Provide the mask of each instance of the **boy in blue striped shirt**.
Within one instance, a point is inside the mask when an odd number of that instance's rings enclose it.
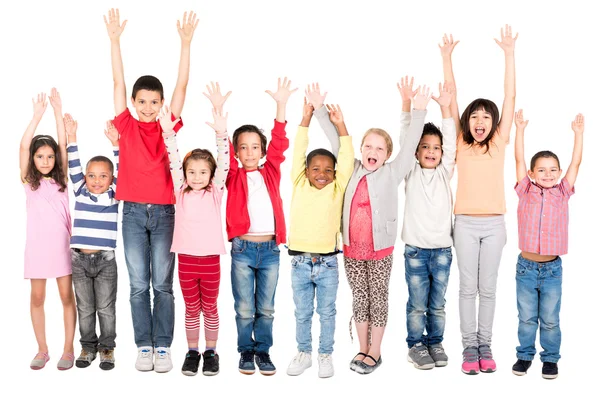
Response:
[[[109,158],[102,156],[93,157],[86,165],[86,171],[84,176],[79,158],[76,138],[77,122],[67,113],[64,120],[68,141],[67,149],[69,170],[75,196],[74,223],[71,240],[72,277],[76,298],[82,349],[80,355],[76,361],[76,367],[83,368],[88,367],[100,351],[100,369],[107,370],[114,368],[114,352],[116,333],[116,320],[117,268],[114,250],[116,246],[119,201],[115,199],[119,152],[119,134],[111,122],[107,122],[106,135],[112,143],[116,169]],[[100,338],[96,334],[96,312],[100,323]]]

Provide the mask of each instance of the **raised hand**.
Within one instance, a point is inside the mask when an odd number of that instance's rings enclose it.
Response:
[[[455,86],[444,83],[443,87],[439,82],[439,90],[440,94],[438,98],[432,95],[433,100],[437,102],[439,106],[443,108],[450,107],[454,93],[450,88]]]
[[[107,29],[108,35],[111,40],[118,40],[126,25],[127,21],[125,19],[121,25],[120,21],[119,8],[115,9],[110,9],[108,13],[108,21],[106,16],[104,16],[104,21]]]
[[[171,116],[171,112],[168,106],[166,104],[159,114],[158,118],[163,131],[163,137],[175,135],[174,129],[175,125],[179,122],[180,118],[172,120]]]
[[[584,130],[584,118],[583,114],[579,113],[575,118],[573,122],[572,120],[571,127],[575,134],[583,134]]]
[[[185,11],[183,17],[183,22],[177,21],[177,26],[178,32],[182,41],[183,42],[190,43],[193,37],[194,32],[200,20],[196,17],[196,13],[190,10],[189,14]]]
[[[212,113],[214,121],[213,123],[207,122],[205,123],[209,126],[218,134],[222,134],[227,132],[227,124],[228,112],[223,116],[222,110],[212,109]]]
[[[34,118],[39,119],[41,119],[46,109],[47,105],[46,98],[46,94],[44,93],[39,93],[36,100],[36,97],[32,98],[33,110],[34,114]]]
[[[67,137],[68,143],[76,143],[77,141],[76,132],[77,134],[77,121],[74,120],[71,115],[67,113],[64,117],[63,120]]]
[[[520,109],[515,113],[515,120],[514,118],[515,125],[517,129],[524,130],[528,124],[529,120],[524,120],[523,111],[524,110]]]
[[[329,116],[330,120],[333,124],[337,126],[343,123],[344,121],[343,114],[341,109],[339,105],[337,105],[327,104],[326,106],[329,112]]]
[[[52,88],[51,91],[50,95],[48,97],[50,103],[53,109],[60,111],[62,108],[62,103],[60,95],[56,88]]]
[[[401,96],[403,103],[410,103],[411,99],[415,96],[417,91],[413,89],[414,77],[410,77],[410,82],[407,74],[405,77],[401,78],[400,83],[397,83],[397,87]]]
[[[224,97],[221,93],[220,85],[217,81],[215,85],[215,83],[211,81],[211,85],[206,85],[206,87],[208,94],[203,92],[204,96],[205,96],[210,100],[212,105],[214,109],[218,110],[222,113],[224,104],[232,92],[230,90]]]
[[[515,43],[518,37],[518,33],[517,32],[513,39],[512,34],[512,29],[510,25],[506,24],[505,28],[501,28],[501,39],[500,41],[494,38],[495,42],[503,49],[505,53],[514,52]]]
[[[292,93],[294,93],[298,88],[290,89],[291,83],[291,79],[290,81],[286,76],[283,81],[278,77],[278,87],[276,92],[272,92],[269,90],[264,91],[269,94],[277,103],[285,104]]]
[[[312,83],[312,88],[311,85],[307,85],[307,89],[305,91],[306,98],[307,98],[309,103],[313,106],[314,110],[318,110],[323,106],[325,98],[326,98],[327,92],[321,94],[320,91],[319,83]]]
[[[113,146],[116,147],[119,145],[119,133],[115,126],[113,124],[111,120],[106,121],[106,128],[104,129],[104,133],[105,135],[110,141]]]
[[[304,97],[303,113],[302,118],[304,119],[308,119],[310,120],[315,109],[312,103],[308,102],[306,97]]]
[[[454,48],[459,42],[459,40],[454,41],[452,34],[449,35],[445,34],[442,38],[442,44],[438,44],[439,47],[441,52],[442,57],[451,57],[452,51],[453,53]]]
[[[426,86],[419,86],[416,92],[417,92],[413,98],[413,105],[414,109],[419,110],[425,110],[431,98],[430,88]]]

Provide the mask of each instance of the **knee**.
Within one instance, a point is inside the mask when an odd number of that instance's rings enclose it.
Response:
[[[67,307],[68,306],[73,306],[75,302],[74,301],[74,295],[73,291],[70,287],[69,289],[64,291],[60,292],[60,298],[63,306]]]
[[[253,304],[249,302],[245,301],[236,301],[234,306],[237,318],[240,319],[250,319],[254,318],[255,310],[255,308]]]
[[[257,314],[262,318],[271,318],[272,320],[273,316],[274,312],[275,312],[274,307],[262,305],[257,308]]]
[[[35,308],[43,307],[44,306],[45,298],[45,293],[40,293],[32,292],[30,302],[31,302],[31,306]]]
[[[130,297],[134,297],[146,294],[149,292],[150,288],[150,282],[146,280],[140,279],[131,279],[130,284]]]

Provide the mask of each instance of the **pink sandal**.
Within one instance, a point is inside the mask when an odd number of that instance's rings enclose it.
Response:
[[[50,358],[48,354],[48,352],[38,352],[30,364],[30,368],[34,370],[38,370],[44,368],[44,367],[49,360]],[[37,358],[41,356],[43,358]]]
[[[70,352],[72,353],[63,353],[63,354],[57,365],[58,370],[67,370],[73,367],[75,358],[74,353]]]

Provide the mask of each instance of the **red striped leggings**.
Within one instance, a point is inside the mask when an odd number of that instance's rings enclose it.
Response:
[[[220,255],[204,256],[195,256],[178,254],[179,268],[179,279],[185,303],[185,325],[188,344],[195,344],[199,342],[200,319],[200,313],[204,313],[205,341],[216,341],[218,337],[219,321],[217,306],[220,278]]]

